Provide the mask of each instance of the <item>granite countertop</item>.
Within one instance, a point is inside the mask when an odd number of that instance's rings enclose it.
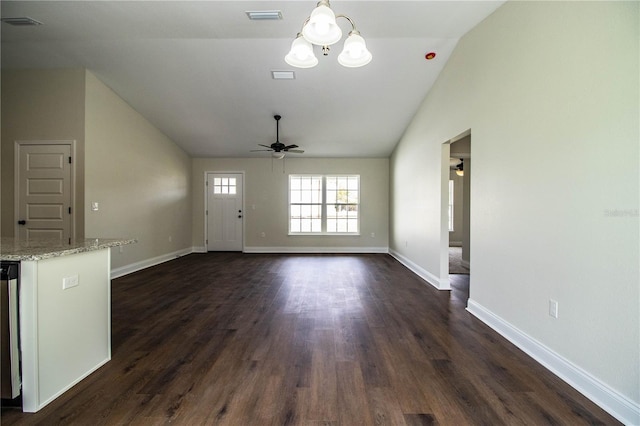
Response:
[[[69,245],[66,241],[56,240],[48,240],[44,239],[30,240],[4,237],[0,239],[0,260],[9,261],[33,261],[93,251],[113,247],[136,243],[137,239],[116,239],[94,238],[81,239],[73,240]]]

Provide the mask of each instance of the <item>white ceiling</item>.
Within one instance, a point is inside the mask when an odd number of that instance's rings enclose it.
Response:
[[[350,69],[340,66],[336,59],[343,41],[333,46],[329,56],[324,57],[316,46],[319,65],[311,69],[294,69],[283,60],[303,22],[315,6],[315,1],[5,1],[1,3],[2,18],[28,16],[44,23],[36,27],[18,27],[2,24],[2,69],[86,67],[192,156],[221,157],[263,156],[265,152],[249,153],[259,143],[268,145],[275,141],[275,114],[280,114],[280,141],[286,144],[296,144],[305,150],[304,157],[385,157],[389,155],[462,36],[500,6],[504,1],[333,1],[331,5],[336,14],[347,14],[355,23],[373,55],[373,61],[365,67]],[[250,10],[282,10],[283,19],[278,21],[250,21],[244,12]],[[295,70],[295,80],[272,80],[271,70]],[[345,19],[339,21],[345,37],[350,28]],[[434,60],[426,61],[424,55],[432,50],[438,54]]]

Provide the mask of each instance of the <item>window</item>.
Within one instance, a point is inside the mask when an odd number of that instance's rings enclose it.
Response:
[[[289,175],[289,233],[294,234],[359,234],[359,176],[355,175]]]
[[[213,188],[214,194],[236,194],[236,178],[214,178],[214,186]]]
[[[290,222],[289,229],[290,233],[314,233],[322,231],[322,176],[290,176]]]
[[[449,191],[448,214],[448,228],[450,232],[454,232],[454,182],[453,180],[449,180]]]

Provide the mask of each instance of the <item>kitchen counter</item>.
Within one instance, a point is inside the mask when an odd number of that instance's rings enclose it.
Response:
[[[9,261],[41,260],[50,258],[82,253],[130,244],[138,242],[134,239],[116,239],[94,238],[74,240],[69,244],[60,240],[48,240],[44,239],[34,240],[23,240],[15,238],[4,237],[0,239],[0,260]]]
[[[21,360],[22,406],[24,412],[37,412],[111,359],[111,248],[137,242],[135,239],[109,239],[95,238],[76,240],[70,244],[59,240],[25,240],[10,238],[0,238],[0,260],[20,262],[19,273],[19,327]]]

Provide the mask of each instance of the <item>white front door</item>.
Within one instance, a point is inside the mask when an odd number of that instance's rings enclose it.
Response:
[[[72,239],[71,172],[71,144],[18,144],[18,168],[16,184],[17,197],[16,220],[17,231],[15,235],[21,238],[50,238],[68,240]]]
[[[243,251],[243,175],[239,173],[207,173],[207,251]]]

